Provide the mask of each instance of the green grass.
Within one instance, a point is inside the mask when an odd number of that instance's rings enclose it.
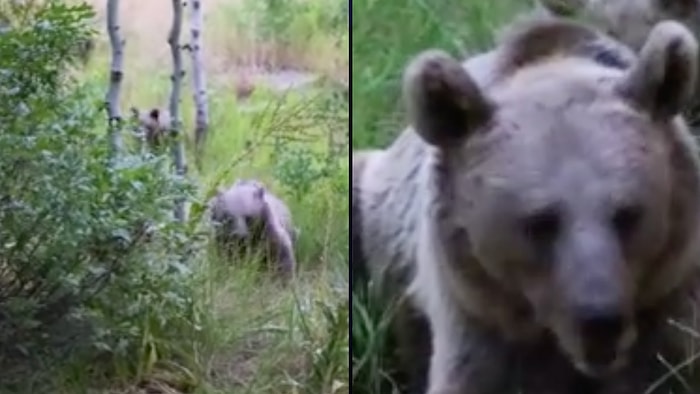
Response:
[[[250,263],[220,261],[211,250],[198,250],[192,266],[195,331],[183,331],[182,338],[166,343],[149,321],[143,321],[143,350],[107,367],[102,377],[91,372],[88,365],[66,363],[56,372],[58,391],[68,393],[88,392],[135,393],[151,388],[159,392],[236,393],[349,393],[348,338],[348,214],[347,105],[329,100],[330,87],[321,82],[282,96],[260,85],[246,104],[236,100],[235,85],[248,66],[289,67],[314,73],[324,80],[346,81],[348,67],[348,25],[331,26],[328,21],[342,5],[341,1],[294,0],[290,1],[206,1],[205,52],[209,80],[210,134],[201,168],[194,166],[193,147],[194,110],[189,74],[185,75],[181,109],[188,155],[189,176],[199,187],[191,219],[195,228],[204,226],[198,206],[205,203],[216,187],[229,185],[235,178],[256,177],[288,203],[301,236],[297,244],[298,279],[288,288]],[[166,106],[170,87],[170,55],[166,41],[170,2],[122,2],[122,31],[127,41],[121,108],[126,116],[129,107]],[[98,45],[95,55],[77,77],[101,95],[106,90],[110,56],[104,25],[104,2],[94,2],[98,10]],[[184,25],[183,40],[189,39],[189,28]],[[190,57],[184,52],[185,64],[189,72]],[[263,3],[274,5],[270,9],[258,9]],[[125,131],[128,144],[134,143]],[[332,111],[323,106],[333,104]]]
[[[400,98],[400,81],[404,66],[419,51],[430,48],[439,48],[461,57],[482,51],[493,43],[494,32],[517,12],[528,6],[528,2],[511,0],[493,1],[447,1],[433,2],[416,0],[400,3],[383,2],[374,0],[359,0],[352,3],[352,32],[353,36],[352,55],[352,147],[359,148],[370,146],[385,146],[403,126],[402,109]]]

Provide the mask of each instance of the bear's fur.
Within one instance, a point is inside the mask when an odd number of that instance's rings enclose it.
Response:
[[[356,285],[367,282],[370,278],[362,255],[362,241],[359,231],[362,221],[359,205],[361,191],[358,187],[366,163],[376,151],[369,150],[367,151],[354,151],[352,155],[352,188],[351,197],[352,195],[351,209],[353,213],[351,220],[352,224],[351,227],[353,230],[351,236],[351,286],[353,290],[356,289]]]
[[[395,360],[398,365],[397,371],[393,371],[392,378],[405,393],[423,394],[426,383],[426,373],[431,352],[430,329],[424,315],[410,301],[399,295],[409,284],[413,272],[410,268],[399,265],[385,265],[392,272],[379,274],[370,270],[364,257],[363,236],[363,219],[361,179],[372,174],[365,175],[366,163],[383,154],[381,150],[353,151],[352,159],[351,254],[351,286],[353,292],[369,289],[362,287],[372,278],[383,278],[388,279],[378,286],[381,292],[378,297],[386,301],[385,307],[395,303],[395,311],[390,338],[394,342],[386,344],[394,348],[391,354],[387,355],[389,360]]]
[[[161,147],[167,135],[171,120],[169,111],[158,108],[152,108],[148,111],[143,111],[133,106],[131,109],[133,117],[137,120],[138,126],[145,135],[145,139],[150,149],[155,149]]]
[[[538,0],[537,5],[540,10],[560,16],[571,16],[580,17],[596,26],[611,36],[630,46],[636,51],[640,50],[645,42],[650,31],[659,22],[670,19],[684,24],[696,37],[700,37],[700,3],[696,0]]]
[[[407,308],[418,308],[430,323],[424,334],[432,338],[427,394],[439,394],[564,393],[639,394],[666,371],[655,355],[660,352],[671,363],[685,360],[685,336],[665,323],[670,318],[688,321],[700,254],[700,165],[687,126],[679,114],[692,98],[697,77],[698,45],[691,32],[677,22],[667,21],[655,25],[637,56],[625,46],[584,25],[554,17],[519,22],[492,51],[461,63],[441,51],[428,50],[415,57],[404,72],[404,92],[411,125],[387,148],[353,155],[353,265],[366,268],[368,275],[399,295],[408,294]]]
[[[261,182],[254,180],[238,179],[227,190],[219,189],[215,197],[210,201],[209,206],[212,221],[216,228],[216,239],[219,249],[225,252],[229,258],[235,256],[239,257],[244,256],[246,252],[267,248],[268,259],[273,261],[277,269],[287,277],[293,276],[296,264],[293,244],[299,232],[293,226],[291,214],[285,203],[269,191]]]

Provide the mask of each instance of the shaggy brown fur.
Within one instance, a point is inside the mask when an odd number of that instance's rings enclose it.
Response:
[[[134,117],[138,122],[138,126],[142,129],[145,134],[146,141],[149,147],[153,149],[161,147],[167,135],[170,124],[170,115],[168,111],[157,108],[152,108],[147,112],[143,112],[137,108],[132,107],[131,110]]]
[[[675,363],[687,355],[679,340],[682,334],[666,325],[668,317],[689,318],[700,253],[700,166],[695,155],[696,148],[679,113],[694,95],[698,50],[693,34],[676,22],[662,22],[652,30],[637,58],[628,48],[583,25],[551,18],[520,23],[492,51],[461,64],[442,51],[430,50],[418,55],[405,69],[404,90],[411,125],[387,149],[353,156],[353,265],[363,260],[370,276],[401,296],[406,289],[410,304],[428,317],[432,345],[427,392],[433,394],[535,393],[640,394],[666,370],[656,359],[656,352]]]
[[[392,272],[383,277],[387,280],[381,289],[380,298],[386,301],[386,306],[396,302],[396,312],[391,329],[390,341],[387,345],[393,347],[393,351],[388,354],[382,355],[389,361],[397,361],[397,370],[392,376],[394,381],[404,393],[419,394],[424,394],[427,378],[426,373],[431,352],[430,333],[430,327],[422,312],[418,310],[411,301],[401,296],[402,290],[408,286],[415,270],[401,267],[390,267]],[[368,267],[363,248],[363,222],[361,205],[362,197],[362,191],[360,187],[360,180],[364,177],[373,175],[364,173],[366,164],[375,155],[381,154],[380,150],[353,151],[352,164],[352,192],[351,283],[352,291],[367,290],[365,286],[373,276]]]
[[[352,163],[352,189],[351,193],[352,197],[351,208],[353,213],[351,223],[352,234],[351,235],[351,286],[354,291],[357,284],[366,283],[369,279],[369,274],[367,271],[366,262],[362,253],[362,243],[360,231],[362,220],[359,203],[361,190],[356,186],[359,186],[359,180],[363,176],[365,164],[369,158],[375,151],[361,151],[357,152],[353,152]]]
[[[555,15],[581,17],[637,51],[641,49],[653,27],[661,21],[670,19],[682,23],[697,37],[700,32],[700,2],[693,0],[539,0],[538,5],[540,9]]]
[[[228,257],[241,257],[248,251],[266,248],[268,253],[268,260],[273,261],[276,269],[280,271],[285,277],[290,278],[294,273],[296,263],[293,245],[297,235],[297,230],[293,227],[291,214],[285,203],[270,192],[261,182],[254,180],[237,180],[232,186],[225,190],[220,190],[210,203],[211,218],[216,227],[216,237],[219,248],[227,253]]]

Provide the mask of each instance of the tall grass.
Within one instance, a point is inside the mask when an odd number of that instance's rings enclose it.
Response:
[[[352,147],[382,146],[392,139],[403,126],[400,99],[400,81],[404,66],[418,51],[429,48],[440,48],[461,57],[484,50],[493,43],[494,32],[516,12],[529,6],[528,1],[503,0],[499,1],[449,1],[431,2],[419,0],[411,0],[399,3],[368,0],[352,1],[352,32],[353,36],[352,55]]]

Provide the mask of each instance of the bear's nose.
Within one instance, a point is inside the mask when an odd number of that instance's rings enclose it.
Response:
[[[623,326],[623,318],[621,314],[617,313],[596,313],[586,315],[579,320],[583,336],[597,342],[610,340],[619,337],[622,332]]]
[[[611,363],[614,359],[617,353],[617,343],[623,331],[624,325],[624,317],[614,309],[609,309],[587,308],[580,311],[578,315],[578,322],[583,341],[585,357],[587,361],[594,364],[605,365]]]

